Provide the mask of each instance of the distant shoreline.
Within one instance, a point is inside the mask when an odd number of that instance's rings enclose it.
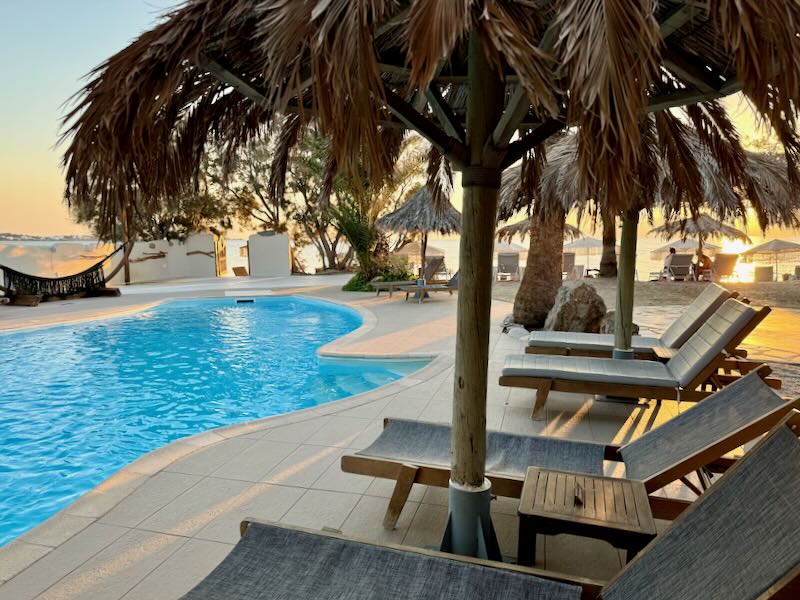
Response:
[[[90,242],[98,242],[97,238],[86,235],[67,235],[41,236],[25,234],[4,233],[0,233],[0,242],[79,242],[83,243]]]

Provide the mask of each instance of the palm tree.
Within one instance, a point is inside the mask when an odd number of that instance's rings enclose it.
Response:
[[[786,162],[779,157],[745,151],[720,105],[709,103],[703,110],[713,114],[716,133],[713,144],[702,143],[702,131],[685,124],[672,115],[660,114],[651,117],[652,132],[644,138],[652,145],[648,153],[654,157],[649,176],[656,179],[647,191],[644,187],[638,199],[642,210],[660,209],[665,213],[669,230],[695,222],[682,216],[688,212],[698,218],[700,207],[704,205],[721,220],[743,218],[748,205],[755,210],[763,227],[772,226],[795,227],[800,209],[800,199],[793,193]],[[528,201],[551,208],[563,222],[563,215],[571,209],[583,214],[592,210],[603,217],[604,254],[615,254],[616,234],[610,210],[601,199],[603,194],[586,195],[577,183],[578,136],[573,133],[564,136],[547,149],[547,164],[542,170],[535,190],[528,194]],[[526,270],[515,300],[514,320],[528,328],[540,327],[552,305],[561,279],[560,270],[556,279],[554,265],[561,262],[561,247],[545,243],[537,252],[550,252],[548,256],[540,257]],[[500,199],[525,197],[521,167],[507,170]],[[559,229],[558,222],[532,219],[532,239],[546,238]],[[694,107],[686,107],[687,117],[695,114]],[[689,120],[698,127],[705,122]],[[503,204],[510,207],[510,199]]]
[[[599,269],[599,277],[612,278],[617,276],[617,265],[616,248],[617,244],[616,237],[616,216],[612,211],[602,210],[600,212],[602,220],[602,235],[603,247]]]
[[[452,495],[466,500],[451,512],[452,550],[463,553],[477,553],[480,528],[487,546],[495,551],[488,515],[491,492],[485,478],[485,430],[491,296],[491,260],[501,172],[572,122],[578,126],[577,170],[582,188],[602,191],[603,202],[616,211],[625,211],[647,196],[652,160],[644,141],[652,132],[640,125],[641,115],[744,91],[757,111],[775,127],[792,166],[800,159],[800,139],[794,129],[800,103],[800,81],[796,62],[800,52],[800,4],[771,1],[767,11],[755,0],[676,1],[566,0],[548,3],[475,0],[288,2],[253,2],[249,0],[195,0],[183,4],[96,70],[67,117],[66,196],[73,200],[96,194],[104,204],[138,186],[143,195],[138,209],[147,211],[193,183],[206,143],[214,137],[233,153],[280,115],[296,114],[306,122],[314,121],[329,140],[337,169],[378,181],[391,171],[403,129],[414,129],[428,139],[461,172],[464,195],[453,409]],[[742,164],[723,162],[722,169],[740,170]]]

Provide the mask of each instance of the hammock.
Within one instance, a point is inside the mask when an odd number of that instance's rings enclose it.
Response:
[[[92,266],[79,273],[63,277],[51,278],[35,276],[23,273],[6,266],[0,265],[3,274],[5,293],[9,296],[35,296],[41,299],[51,297],[63,297],[88,293],[96,290],[105,289],[105,277],[103,271],[103,264],[126,246],[123,244],[110,254]]]

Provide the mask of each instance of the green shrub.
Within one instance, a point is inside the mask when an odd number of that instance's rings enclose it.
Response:
[[[398,259],[398,257],[390,257],[386,262],[378,266],[377,274],[375,278],[381,281],[394,281],[411,280],[414,276],[409,270],[406,261]],[[374,291],[369,282],[373,278],[368,278],[365,274],[359,271],[343,286],[342,291]]]

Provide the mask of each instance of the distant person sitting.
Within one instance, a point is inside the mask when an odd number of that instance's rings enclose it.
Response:
[[[696,280],[701,280],[705,272],[710,272],[713,268],[713,264],[711,258],[704,254],[701,249],[698,249],[696,253],[696,260],[693,264],[694,275]]]
[[[669,279],[670,275],[670,269],[673,258],[676,253],[676,249],[673,247],[669,247],[669,254],[665,257],[663,269],[662,279]]]

